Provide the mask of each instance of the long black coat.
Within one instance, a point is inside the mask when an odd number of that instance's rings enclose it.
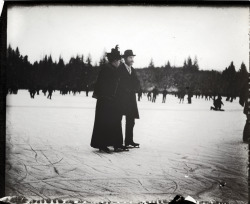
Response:
[[[116,94],[119,80],[118,71],[114,66],[107,62],[100,70],[94,90],[93,97],[97,99],[94,125],[91,142],[91,146],[95,148],[99,148],[105,146],[118,146],[122,145],[123,140],[122,135],[122,131],[119,118],[120,118],[120,113]]]
[[[118,102],[120,108],[119,109],[121,112],[121,114],[135,118],[139,118],[139,113],[137,105],[136,96],[136,91],[140,89],[140,83],[138,79],[134,68],[131,68],[132,71],[130,75],[124,63],[121,63],[118,69],[119,73],[119,77],[120,79],[117,92]]]

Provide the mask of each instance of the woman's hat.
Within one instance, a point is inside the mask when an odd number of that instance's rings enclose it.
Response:
[[[107,59],[120,60],[122,56],[120,55],[120,51],[118,51],[119,47],[117,44],[116,47],[111,49],[111,52],[110,53],[106,53],[106,56],[109,58]]]
[[[135,55],[134,55],[132,50],[127,50],[123,53],[125,54],[121,57],[125,58],[129,56],[137,56]]]

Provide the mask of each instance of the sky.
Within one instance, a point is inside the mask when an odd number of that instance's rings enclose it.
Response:
[[[72,5],[70,6],[48,6],[12,7],[8,11],[7,43],[14,48],[18,46],[22,55],[27,55],[30,62],[38,61],[46,55],[52,55],[53,59],[58,61],[60,54],[67,63],[71,57],[84,54],[85,58],[90,54],[94,64],[99,61],[104,52],[109,51],[118,44],[122,53],[127,49],[132,49],[136,55],[134,59],[135,60],[134,67],[137,68],[147,67],[152,57],[155,66],[162,66],[169,60],[171,65],[182,66],[185,59],[190,56],[193,59],[197,57],[200,69],[205,70],[224,70],[233,61],[237,71],[243,61],[249,68],[249,26],[248,22],[249,18],[249,9],[245,7],[218,7],[150,6],[86,6]]]
[[[4,2],[4,0],[0,0],[0,10],[2,14],[2,12]]]

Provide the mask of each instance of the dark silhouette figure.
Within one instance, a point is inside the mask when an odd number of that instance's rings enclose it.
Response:
[[[34,88],[30,88],[29,91],[31,99],[32,97],[33,99],[36,93],[36,90]]]
[[[228,94],[226,100],[227,101],[233,102],[234,99],[236,99],[236,96],[232,94]]]
[[[182,89],[179,93],[179,97],[178,98],[180,99],[179,103],[181,103],[182,102],[183,104],[185,95],[186,94],[184,89]]]
[[[158,91],[157,87],[155,87],[152,92],[153,94],[152,102],[155,103],[157,95],[158,95]]]
[[[45,97],[46,95],[47,89],[45,88],[43,88],[42,91],[44,94]]]
[[[51,99],[53,91],[53,89],[51,85],[48,87],[48,94],[47,98],[50,99]]]
[[[166,89],[166,87],[163,91],[162,95],[163,94],[162,104],[163,103],[165,103],[167,94],[168,93]]]
[[[211,110],[217,110],[215,111],[219,110],[217,111],[223,111],[225,110],[221,109],[221,106],[224,105],[222,101],[222,99],[221,95],[218,95],[217,99],[214,99],[213,106],[214,104],[214,108],[212,105],[210,109]]]
[[[149,91],[147,95],[148,101],[151,101],[151,91]]]
[[[243,132],[243,142],[246,143],[250,143],[250,114],[248,114],[249,110],[249,106],[250,104],[248,100],[249,100],[248,89],[248,83],[245,83],[245,84],[242,88],[240,93],[239,102],[242,107],[244,107],[243,112],[246,116],[246,121]]]
[[[247,119],[244,127],[243,134],[243,142],[248,143],[250,143],[250,115],[248,114],[249,108],[249,103],[247,99],[246,99],[244,104],[244,108],[243,113],[246,115]]]
[[[60,91],[61,94],[64,95],[68,94],[69,89],[68,86],[69,85],[63,85]]]
[[[86,96],[88,97],[89,90],[89,86],[87,84],[86,86]]]
[[[205,101],[209,100],[208,99],[208,94],[205,94]]]
[[[36,87],[36,94],[39,95],[40,88],[38,87]]]
[[[209,99],[208,97],[209,101],[212,99],[213,99],[211,92],[209,95]]]
[[[138,100],[139,102],[142,97],[142,94],[143,92],[141,88],[140,88],[138,92]]]
[[[187,101],[188,99],[188,104],[191,104],[192,102],[193,93],[191,89],[188,87],[187,88],[188,92],[188,96]]]

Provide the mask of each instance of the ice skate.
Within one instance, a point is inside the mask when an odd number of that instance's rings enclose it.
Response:
[[[125,143],[125,146],[128,148],[139,148],[139,143],[132,142],[130,143]]]
[[[121,145],[123,146],[115,147],[114,148],[114,152],[128,151],[130,150],[125,146]]]

